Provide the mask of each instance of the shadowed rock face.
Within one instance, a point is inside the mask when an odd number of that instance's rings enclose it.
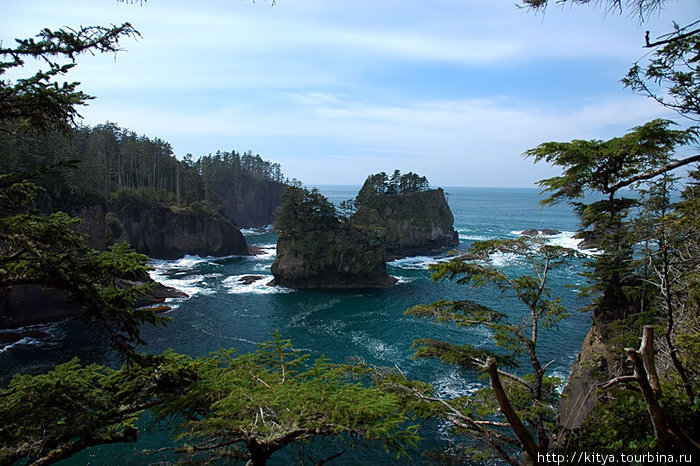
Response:
[[[319,289],[385,288],[392,285],[397,281],[386,274],[385,230],[377,228],[360,227],[348,224],[338,224],[333,228],[303,232],[285,231],[280,233],[277,245],[277,256],[271,268],[274,280],[271,284],[300,289]]]
[[[282,200],[285,185],[271,181],[254,181],[250,180],[223,191],[217,191],[226,215],[232,219],[237,227],[243,228],[265,226],[273,223]]]
[[[429,253],[434,250],[459,244],[458,233],[453,229],[454,219],[442,189],[438,189],[395,195],[377,195],[360,205],[351,219],[354,224],[380,227],[386,229],[386,247],[388,260],[414,255]]]
[[[179,212],[167,207],[153,207],[127,209],[117,213],[129,242],[136,251],[157,259],[176,259],[188,254],[206,256],[249,255],[248,246],[242,234],[229,220],[222,216],[196,212]]]

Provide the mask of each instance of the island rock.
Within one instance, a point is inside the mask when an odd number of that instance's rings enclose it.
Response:
[[[274,279],[271,284],[300,289],[318,289],[383,288],[393,285],[397,281],[386,273],[386,229],[354,225],[338,218],[332,204],[316,190],[310,191],[299,188],[288,188],[276,226],[281,231],[278,237],[276,258],[271,268]]]
[[[359,207],[351,219],[354,224],[385,228],[386,232],[386,247],[388,260],[414,255],[424,254],[446,247],[452,247],[459,244],[458,233],[453,229],[454,218],[442,189],[438,188],[423,191],[363,196],[363,190],[359,194],[356,202]]]

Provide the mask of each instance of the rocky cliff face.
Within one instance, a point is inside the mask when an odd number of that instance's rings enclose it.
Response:
[[[386,229],[386,245],[388,261],[397,258],[428,253],[433,250],[449,246],[455,246],[459,243],[458,234],[453,228],[454,218],[446,200],[443,190],[439,188],[425,191],[408,193],[397,195],[377,195],[359,205],[356,213],[352,216],[351,220],[354,224],[380,227]]]
[[[106,207],[104,204],[93,204],[95,205],[83,206],[77,208],[70,212],[71,216],[81,218],[81,223],[74,225],[73,228],[76,231],[87,235],[85,243],[89,247],[100,250],[105,250],[107,246],[106,239],[106,225],[105,221]]]
[[[383,288],[393,285],[396,280],[386,274],[385,231],[377,228],[361,227],[348,224],[339,224],[337,228],[305,232],[301,234],[288,231],[280,233],[277,245],[277,255],[271,269],[274,279],[274,284],[299,289],[321,288],[326,289]]]
[[[282,202],[282,196],[286,185],[268,180],[248,180],[233,187],[223,190],[215,190],[221,201],[226,215],[232,219],[237,227],[243,228],[263,226],[272,224],[277,214],[277,210]]]
[[[204,256],[249,255],[248,246],[241,232],[225,217],[188,209],[180,209],[165,207],[134,207],[117,211],[110,222],[109,230],[112,235],[118,237],[125,237],[135,250],[153,258],[164,259],[176,259],[188,254]],[[119,231],[119,226],[120,222],[123,233]]]

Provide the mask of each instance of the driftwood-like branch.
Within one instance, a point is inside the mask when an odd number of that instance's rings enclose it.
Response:
[[[637,377],[633,375],[626,376],[621,376],[610,380],[600,387],[603,389],[607,389],[619,384],[637,382]]]
[[[637,351],[631,348],[626,348],[627,357],[633,365],[636,377],[645,400],[652,423],[657,441],[658,448],[663,451],[668,449],[673,445],[669,433],[668,424],[666,418],[651,386],[642,359]]]
[[[519,440],[521,444],[533,463],[537,462],[538,446],[530,433],[524,425],[522,421],[510,402],[501,383],[498,372],[495,359],[492,357],[488,357],[485,368],[489,376],[492,389],[501,410]]]
[[[684,39],[700,32],[700,28],[698,28],[682,34],[653,42],[651,42],[649,37],[650,31],[645,31],[645,48],[651,48],[671,43],[680,40]]]
[[[656,398],[659,399],[661,395],[661,389],[659,380],[654,360],[654,330],[652,325],[645,325],[643,331],[643,336],[639,351],[643,361],[645,369],[647,373],[650,386]]]

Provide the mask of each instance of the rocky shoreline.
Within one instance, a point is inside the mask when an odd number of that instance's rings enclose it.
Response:
[[[67,292],[60,290],[45,289],[38,285],[22,285],[11,288],[0,304],[0,331],[0,344],[12,344],[25,338],[42,339],[50,336],[42,331],[30,328],[35,325],[61,321],[68,318],[79,317],[82,312],[82,308],[71,300]],[[185,292],[151,281],[154,285],[152,289],[148,294],[137,299],[134,306],[138,308],[148,308],[156,312],[163,312],[171,309],[166,303],[167,299],[189,297]],[[123,280],[119,283],[125,286],[134,286],[141,285],[148,282],[139,282]]]

